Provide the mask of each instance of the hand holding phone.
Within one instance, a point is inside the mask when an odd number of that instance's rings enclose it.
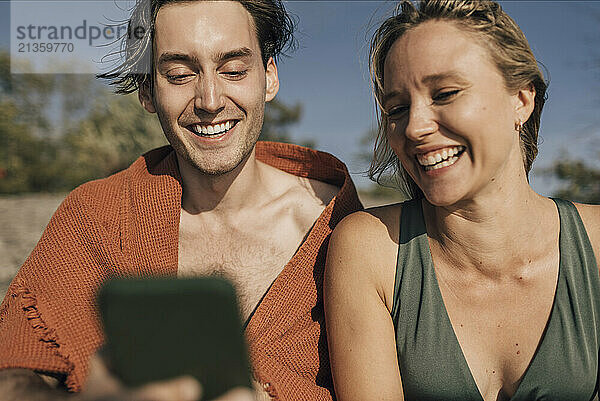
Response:
[[[245,342],[234,289],[230,283],[220,278],[206,277],[190,279],[131,279],[110,281],[99,292],[99,302],[106,338],[106,349],[112,369],[127,386],[140,386],[147,383],[188,375],[195,377],[202,384],[204,399],[214,399],[237,387],[251,388],[250,372]]]

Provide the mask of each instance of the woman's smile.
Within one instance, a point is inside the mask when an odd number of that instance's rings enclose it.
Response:
[[[416,159],[425,172],[433,171],[453,165],[463,153],[466,148],[463,146],[453,146],[425,153],[420,153],[416,155]]]

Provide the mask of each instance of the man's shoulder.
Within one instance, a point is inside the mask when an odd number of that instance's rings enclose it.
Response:
[[[362,209],[354,184],[347,168],[344,163],[334,156],[328,153],[292,144],[261,141],[257,143],[256,148],[257,159],[264,163],[297,177],[304,178],[315,195],[327,204],[334,198],[347,204],[349,209]]]
[[[107,177],[87,182],[74,189],[66,198],[64,204],[71,207],[80,207],[84,206],[89,213],[97,212],[105,215],[117,207],[120,199],[128,192],[132,183],[142,185],[146,182],[151,182],[152,177],[157,177],[164,174],[178,176],[176,169],[176,164],[172,155],[173,150],[169,145],[151,150],[139,157],[127,168]]]
[[[348,171],[344,163],[334,156],[326,152],[312,149],[298,145],[293,144],[263,141],[259,141],[256,145],[256,153],[258,160],[267,164],[294,175],[323,181],[341,187],[349,177]]]

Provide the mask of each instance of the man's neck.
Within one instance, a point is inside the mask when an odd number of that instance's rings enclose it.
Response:
[[[232,211],[238,211],[249,205],[249,201],[255,198],[263,186],[263,177],[261,163],[257,160],[254,151],[233,170],[221,175],[210,175],[201,173],[187,162],[178,157],[179,168],[183,183],[182,207],[187,213],[194,214],[210,211],[218,213],[228,213]]]

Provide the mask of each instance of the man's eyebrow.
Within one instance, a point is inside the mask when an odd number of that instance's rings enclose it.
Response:
[[[197,64],[198,62],[197,58],[184,53],[166,52],[161,54],[157,62],[157,65],[161,65],[161,64],[174,61],[179,62],[184,62],[188,63]]]
[[[218,53],[214,58],[214,61],[219,63],[227,61],[231,59],[240,58],[248,58],[253,56],[254,52],[250,48],[246,47],[240,47],[242,48],[235,49],[225,52]]]
[[[235,49],[225,52],[217,53],[213,59],[216,63],[221,63],[231,59],[240,58],[247,58],[253,56],[254,52],[249,48],[243,47],[241,48]],[[178,62],[182,62],[195,64],[199,64],[199,60],[194,56],[184,53],[170,52],[166,52],[161,54],[157,62],[157,65],[173,61]]]

